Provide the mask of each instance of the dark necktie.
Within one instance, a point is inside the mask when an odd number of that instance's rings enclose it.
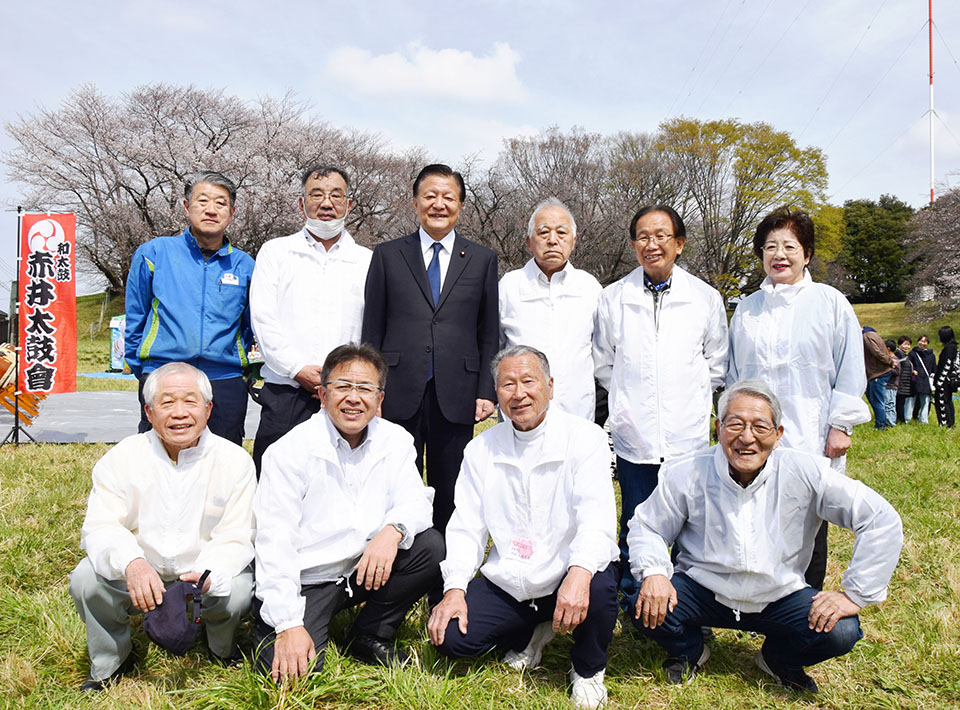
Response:
[[[435,242],[432,246],[434,253],[431,261],[427,269],[428,280],[432,294],[434,306],[436,306],[438,302],[441,289],[441,278],[439,256],[442,246],[440,242]],[[431,356],[428,380],[433,378],[434,374],[434,363],[433,354],[431,351]]]
[[[439,255],[443,245],[439,242],[435,242],[432,246],[434,254],[427,270],[428,281],[431,289],[434,305],[436,306],[438,302],[441,289],[441,273],[440,268]]]

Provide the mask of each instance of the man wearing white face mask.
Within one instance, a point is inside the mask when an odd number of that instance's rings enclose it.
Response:
[[[261,416],[253,453],[258,475],[263,454],[268,446],[320,409],[321,367],[328,353],[341,344],[360,340],[364,301],[363,289],[372,252],[356,243],[344,226],[353,204],[349,194],[349,177],[342,168],[315,164],[302,173],[303,192],[299,199],[299,208],[305,219],[305,227],[297,233],[265,242],[258,255],[250,290],[251,320],[265,363],[262,371],[265,383],[260,395]]]

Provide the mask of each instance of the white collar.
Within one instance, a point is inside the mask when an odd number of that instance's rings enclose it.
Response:
[[[435,240],[420,227],[419,230],[419,235],[422,252],[427,253],[438,240]],[[452,230],[438,242],[442,245],[442,250],[448,254],[452,254],[454,241],[456,235],[455,230]]]
[[[803,277],[798,282],[791,284],[775,284],[769,276],[765,277],[760,287],[768,297],[781,298],[786,301],[792,301],[796,295],[813,283],[808,269],[805,267]]]
[[[147,431],[147,435],[150,440],[153,447],[159,456],[169,461],[172,466],[179,468],[184,464],[202,457],[207,449],[210,434],[209,429],[205,427],[200,436],[195,446],[190,447],[180,450],[176,462],[171,459],[163,444],[162,440],[153,428]]]
[[[317,239],[304,227],[302,231],[306,244],[310,249],[329,254],[346,249],[355,242],[346,228],[343,229],[336,243],[327,250],[321,241]]]
[[[573,268],[569,260],[565,264],[563,268],[553,274],[553,279],[548,279],[533,257],[523,266],[523,271],[530,280],[537,284],[541,284],[548,287],[551,284],[564,283],[568,274]]]
[[[361,443],[354,449],[334,425],[326,409],[321,409],[320,412],[323,416],[326,432],[329,438],[329,442],[334,450],[342,450],[348,453],[357,452],[364,448],[371,440],[375,435],[377,417],[374,417],[367,426]]]

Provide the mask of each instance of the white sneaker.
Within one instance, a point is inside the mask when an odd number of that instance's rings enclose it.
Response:
[[[578,675],[572,668],[570,672],[571,688],[571,699],[574,706],[580,710],[592,710],[605,705],[607,698],[607,690],[604,684],[605,669],[599,671],[591,677],[585,678]]]
[[[556,635],[552,629],[552,620],[539,623],[534,629],[529,643],[522,651],[518,652],[511,650],[504,655],[504,662],[514,670],[520,671],[537,667],[540,663],[544,647]]]

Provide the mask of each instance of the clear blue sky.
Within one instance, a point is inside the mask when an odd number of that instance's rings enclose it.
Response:
[[[586,2],[498,0],[443,4],[401,1],[236,3],[169,0],[156,2],[4,2],[0,54],[3,122],[42,108],[55,108],[76,87],[91,82],[107,94],[119,94],[140,84],[158,82],[219,88],[244,98],[293,92],[309,103],[311,112],[332,124],[378,133],[398,148],[419,145],[452,165],[468,153],[494,159],[503,139],[555,126],[607,133],[652,130],[665,118],[681,115],[703,119],[735,117],[745,121],[764,121],[791,133],[799,144],[822,147],[828,157],[831,203],[891,193],[919,208],[929,194],[926,0],[689,0],[685,2]],[[942,187],[960,185],[960,2],[934,0],[934,42],[937,122],[936,177]],[[0,221],[0,288],[5,292],[15,258],[15,216],[8,210]],[[18,191],[2,176],[0,198],[4,207],[16,206]],[[0,151],[13,144],[3,133]]]

